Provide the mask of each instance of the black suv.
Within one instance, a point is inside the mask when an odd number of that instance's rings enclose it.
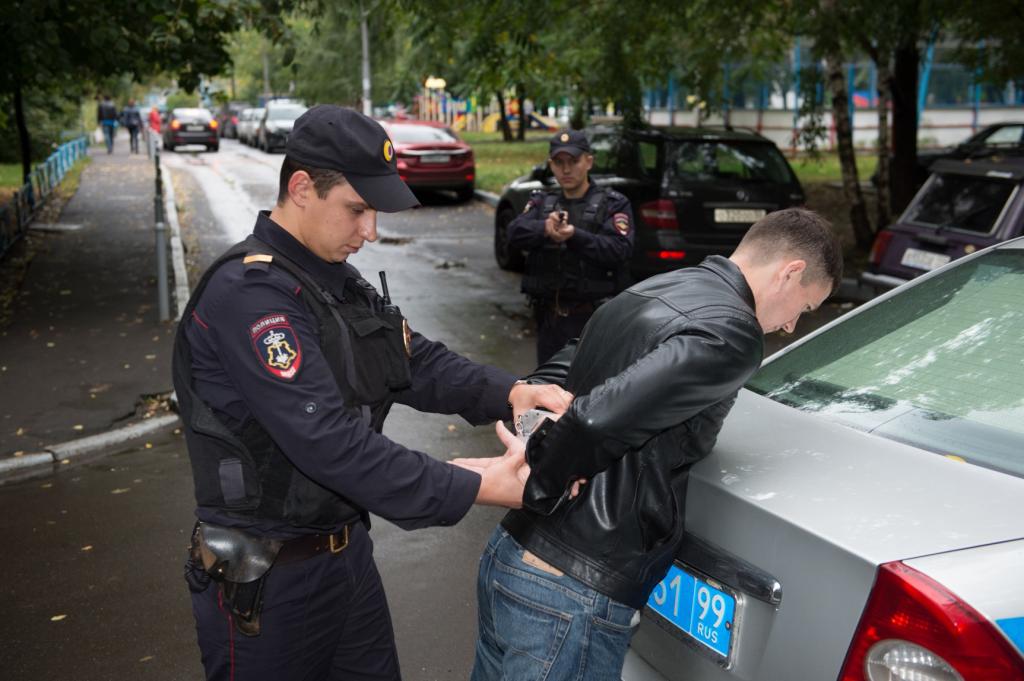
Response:
[[[788,163],[773,142],[749,130],[709,128],[657,128],[638,130],[604,127],[586,129],[596,159],[590,177],[596,184],[616,189],[631,200],[637,231],[631,270],[636,279],[698,263],[707,255],[731,253],[751,224],[768,212],[803,204],[806,196]],[[524,265],[524,254],[507,248],[507,225],[524,210],[532,190],[558,187],[546,163],[536,166],[531,174],[515,179],[501,195],[495,216],[495,256],[500,268],[519,271]]]

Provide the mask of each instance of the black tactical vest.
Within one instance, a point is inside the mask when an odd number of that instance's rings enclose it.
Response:
[[[545,246],[528,252],[521,291],[534,298],[553,300],[557,297],[562,300],[593,301],[612,296],[628,287],[628,271],[626,262],[614,266],[597,264],[584,258],[569,250],[564,243],[556,243],[546,240]],[[607,194],[604,188],[594,188],[585,204],[575,203],[570,208],[569,223],[580,229],[593,233],[599,232],[607,216]],[[558,209],[562,194],[560,190],[546,193],[542,207],[542,220]]]
[[[191,296],[176,334],[172,372],[192,467],[197,505],[243,520],[264,519],[325,532],[364,516],[367,512],[308,477],[295,468],[259,422],[251,418],[234,431],[229,429],[193,389],[191,349],[185,333],[186,324],[213,273],[227,262],[248,256],[270,267],[281,267],[301,284],[301,298],[319,324],[321,350],[338,385],[347,409],[379,433],[396,393],[411,386],[409,329],[397,306],[383,305],[371,284],[359,278],[346,283],[345,301],[339,301],[325,286],[274,249],[252,236],[231,248],[208,269]]]

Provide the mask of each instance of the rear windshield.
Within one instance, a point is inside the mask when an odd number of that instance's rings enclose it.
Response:
[[[671,156],[670,171],[676,179],[691,182],[718,182],[724,180],[735,180],[743,182],[768,182],[784,184],[793,182],[793,176],[783,156],[773,145],[760,143],[719,140],[702,141],[683,141],[676,144]]]
[[[267,120],[295,120],[307,110],[302,107],[275,107],[268,109]]]
[[[397,124],[399,125],[389,125],[387,129],[390,136],[394,142],[407,144],[424,143],[454,143],[459,141],[451,132],[443,128],[437,128],[430,126]]]
[[[174,117],[180,121],[199,122],[209,122],[212,118],[210,112],[204,109],[176,109],[173,113]]]
[[[990,177],[935,173],[902,217],[901,222],[930,226],[938,228],[952,228],[985,234],[992,232],[998,219],[1017,185],[1012,182]]]
[[[774,400],[888,438],[1024,477],[1024,364],[1020,339],[1024,337],[1024,250],[1004,249],[968,261],[863,311],[763,366],[747,387]]]

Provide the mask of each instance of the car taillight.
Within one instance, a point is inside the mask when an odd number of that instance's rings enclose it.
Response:
[[[899,562],[882,564],[839,677],[839,681],[887,681],[891,679],[913,679],[917,681],[1001,681],[1024,678],[1024,658],[1005,639],[993,625],[969,605],[927,576]]]
[[[648,252],[648,257],[659,260],[672,260],[672,261],[685,259],[686,255],[685,251],[667,250],[662,250],[660,251],[654,251]]]
[[[658,229],[678,229],[678,224],[675,206],[671,200],[665,199],[660,199],[655,201],[642,204],[640,207],[640,213],[645,223],[651,227]]]
[[[893,233],[889,230],[883,229],[877,234],[872,246],[869,256],[869,262],[876,265],[880,263],[893,237]]]
[[[217,120],[215,119],[214,119],[209,122],[211,128],[214,129],[218,128],[219,124]]]
[[[173,120],[170,125],[170,126],[172,130],[176,130],[180,129],[181,125],[180,121],[176,120]]]

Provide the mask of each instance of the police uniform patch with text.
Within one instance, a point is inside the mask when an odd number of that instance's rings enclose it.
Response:
[[[623,235],[628,235],[630,228],[630,223],[628,214],[624,213],[615,213],[613,216],[613,224],[618,232]]]
[[[302,355],[300,343],[286,315],[280,314],[271,314],[262,318],[250,326],[250,334],[254,349],[262,365],[274,376],[283,380],[290,381],[294,379],[298,372],[302,362]]]

